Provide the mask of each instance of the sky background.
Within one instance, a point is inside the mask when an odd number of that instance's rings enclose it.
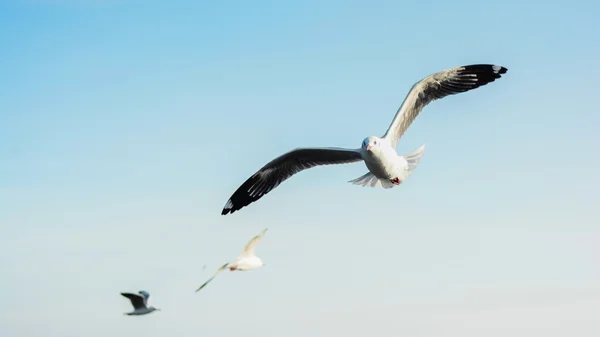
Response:
[[[600,121],[597,102],[600,73],[600,3],[596,1],[415,1],[141,1],[9,0],[0,2],[0,336],[7,337],[205,336],[210,337],[400,336],[417,337],[600,336],[600,219],[598,212]],[[412,84],[435,71],[473,63],[501,64],[509,69],[502,79],[478,89],[439,100],[427,106],[399,142],[398,151],[405,154],[426,143],[426,152],[417,169],[400,187],[388,190],[365,188],[346,183],[368,171],[362,163],[311,169],[294,176],[257,202],[232,215],[220,216],[222,207],[236,188],[267,161],[298,146],[359,147],[365,136],[382,136]],[[252,272],[223,273],[200,293],[193,293],[221,264],[236,257],[249,239],[268,226],[269,230],[256,250],[267,266]],[[140,317],[123,316],[132,306],[118,292],[148,290],[151,304],[163,311]]]

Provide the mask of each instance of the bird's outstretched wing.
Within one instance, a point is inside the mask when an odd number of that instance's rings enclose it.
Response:
[[[145,299],[142,295],[138,294],[128,293],[121,293],[121,295],[127,298],[131,301],[131,303],[135,310],[141,309],[146,307],[145,300]]]
[[[414,84],[396,114],[388,129],[383,137],[389,141],[393,148],[395,148],[399,139],[426,105],[435,100],[451,95],[468,91],[490,83],[501,77],[501,74],[507,73],[507,68],[498,65],[484,64],[475,64],[444,70],[431,75]]]
[[[306,169],[321,165],[342,164],[356,162],[362,160],[359,149],[327,148],[298,148],[282,155],[269,162],[244,182],[233,194],[227,202],[222,211],[222,215],[234,212],[256,201],[276,187],[285,180],[297,173]]]
[[[268,228],[266,228],[258,235],[257,235],[250,240],[246,245],[243,250],[240,256],[241,257],[247,257],[254,256],[256,247],[259,242],[264,236]]]
[[[148,300],[150,296],[151,295],[147,292],[143,290],[141,290],[137,292],[144,298],[144,305],[148,306]]]
[[[214,275],[210,278],[196,290],[196,292],[200,291],[203,288],[210,282],[230,264],[228,263],[226,263],[218,269]]]

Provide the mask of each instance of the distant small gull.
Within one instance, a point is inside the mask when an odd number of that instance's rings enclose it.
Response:
[[[265,266],[263,262],[260,258],[255,255],[255,251],[256,247],[259,242],[264,236],[268,228],[266,228],[258,235],[254,237],[247,243],[242,252],[235,260],[234,262],[230,262],[226,263],[219,268],[214,275],[198,288],[196,292],[200,291],[204,287],[216,277],[220,273],[227,268],[231,271],[239,270],[242,271],[246,271],[256,269]]]
[[[154,308],[153,306],[147,307],[147,302],[149,297],[149,293],[145,291],[139,291],[138,294],[130,293],[121,293],[121,295],[129,299],[134,308],[134,312],[124,313],[127,315],[144,315],[160,309]]]
[[[396,114],[386,133],[382,137],[370,136],[364,139],[360,148],[352,149],[328,147],[324,148],[297,148],[278,157],[268,163],[246,180],[233,194],[223,208],[222,215],[234,212],[256,201],[296,173],[319,165],[343,164],[363,161],[370,172],[348,182],[362,186],[390,188],[400,184],[409,177],[418,164],[424,153],[424,145],[412,152],[401,156],[396,153],[397,142],[425,106],[435,100],[451,95],[468,91],[493,82],[507,72],[507,68],[498,65],[484,64],[476,64],[452,68],[435,73],[414,84]]]

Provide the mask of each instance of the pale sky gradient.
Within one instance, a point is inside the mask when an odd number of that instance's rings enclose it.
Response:
[[[7,1],[0,3],[0,337],[192,337],[366,337],[600,337],[600,281],[599,150],[600,5],[598,1],[495,2],[469,1],[172,1]],[[282,153],[300,146],[359,147],[365,136],[383,134],[412,84],[435,71],[472,63],[495,63],[509,68],[502,79],[470,92],[449,97],[427,106],[400,141],[398,151],[405,154],[426,143],[426,152],[418,168],[401,187],[388,190],[364,188],[346,183],[367,171],[363,163],[313,169],[298,174],[252,205],[232,215],[220,216],[221,208],[238,186],[261,166]],[[266,264],[262,270],[222,274],[199,294],[193,291],[222,264],[238,255],[245,242],[266,227],[270,229],[256,251]],[[149,291],[151,304],[163,310],[143,317],[124,316],[132,307],[119,291]]]

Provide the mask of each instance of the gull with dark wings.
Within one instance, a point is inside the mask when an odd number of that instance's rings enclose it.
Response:
[[[127,315],[145,315],[160,309],[155,308],[152,306],[148,307],[147,304],[149,296],[150,296],[148,292],[141,290],[137,294],[131,293],[121,293],[121,295],[129,299],[131,303],[134,308],[134,312],[124,313]]]
[[[402,155],[396,153],[397,142],[425,106],[433,101],[447,96],[472,90],[492,82],[507,72],[507,68],[498,65],[486,64],[474,64],[444,70],[426,77],[413,85],[386,132],[382,137],[370,136],[364,139],[359,149],[352,149],[328,147],[324,148],[297,148],[272,160],[246,180],[232,195],[222,210],[222,215],[233,213],[258,200],[291,176],[303,170],[322,165],[343,164],[363,161],[370,172],[348,182],[363,186],[389,188],[399,185],[408,178],[417,166],[425,150],[424,144],[413,152]]]

